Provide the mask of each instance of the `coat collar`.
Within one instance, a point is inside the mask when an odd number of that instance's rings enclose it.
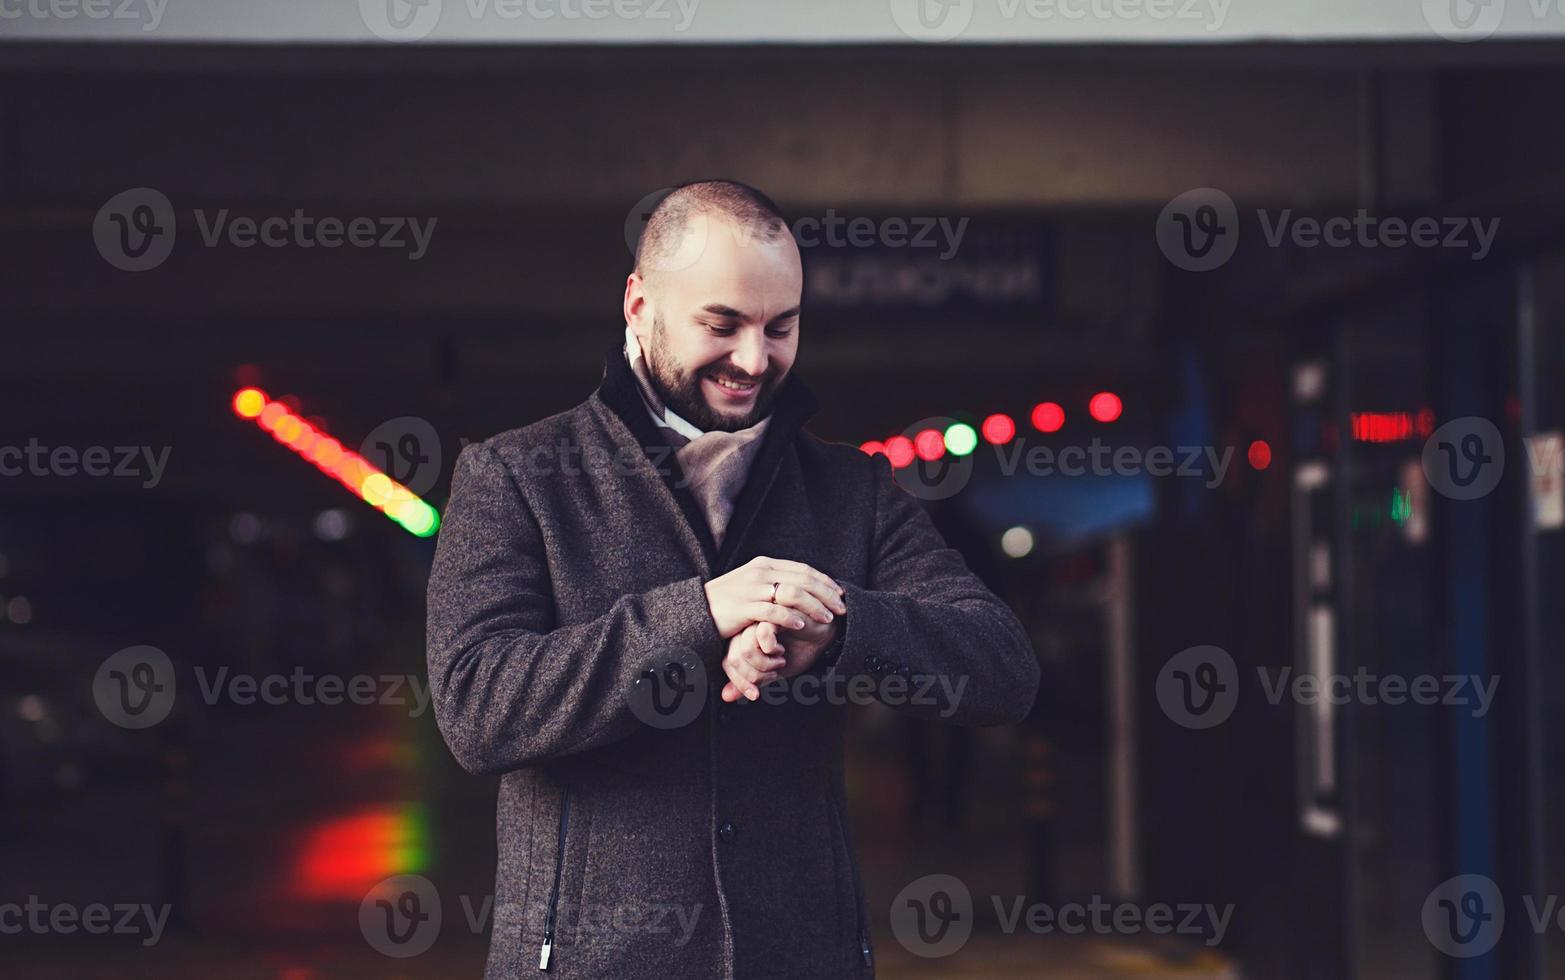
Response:
[[[782,464],[807,421],[819,411],[819,402],[795,373],[790,372],[773,404],[770,422],[729,521],[722,549],[718,549],[694,496],[690,492],[673,450],[654,424],[623,351],[623,339],[617,339],[606,352],[603,378],[596,394],[645,449],[666,482],[687,522],[699,541],[715,575],[728,571]]]

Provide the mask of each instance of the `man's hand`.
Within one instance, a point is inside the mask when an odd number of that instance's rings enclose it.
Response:
[[[771,622],[754,623],[732,638],[722,666],[729,679],[720,694],[725,703],[735,702],[742,696],[752,701],[759,699],[759,685],[775,680],[792,678],[811,668],[835,638],[839,627],[837,621],[826,623],[809,623],[804,629],[779,631]]]
[[[757,556],[742,566],[704,584],[710,612],[721,637],[730,639],[752,624],[767,623],[786,629],[803,630],[810,619],[820,624],[830,624],[835,615],[847,612],[842,600],[843,591],[834,580],[805,563]]]

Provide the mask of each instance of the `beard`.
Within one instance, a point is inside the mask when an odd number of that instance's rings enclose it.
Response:
[[[661,314],[654,317],[648,369],[653,385],[667,407],[702,431],[736,431],[751,427],[769,414],[780,387],[782,376],[773,366],[762,376],[751,376],[720,361],[693,371],[685,371],[677,362],[669,346]],[[720,414],[710,406],[702,390],[703,378],[708,378],[759,383],[755,404],[743,415]]]

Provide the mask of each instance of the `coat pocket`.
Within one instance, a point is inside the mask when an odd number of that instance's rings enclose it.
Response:
[[[852,905],[850,918],[851,924],[849,932],[853,945],[852,953],[855,961],[862,970],[873,967],[873,956],[867,912],[867,901],[864,895],[857,859],[848,828],[848,819],[845,805],[840,798],[833,779],[827,776],[827,797],[837,836],[844,856]]]
[[[548,971],[552,956],[556,930],[560,888],[563,874],[570,813],[570,794],[568,788],[562,788],[556,846],[556,856],[545,919],[543,942],[540,949],[538,971]]]

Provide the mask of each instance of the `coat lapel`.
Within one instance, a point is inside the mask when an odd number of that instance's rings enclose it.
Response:
[[[818,402],[798,378],[790,373],[773,407],[771,423],[764,434],[761,447],[735,505],[716,564],[719,575],[732,568],[743,551],[743,544],[773,485],[781,468],[792,458],[795,439],[805,423],[819,408]]]

